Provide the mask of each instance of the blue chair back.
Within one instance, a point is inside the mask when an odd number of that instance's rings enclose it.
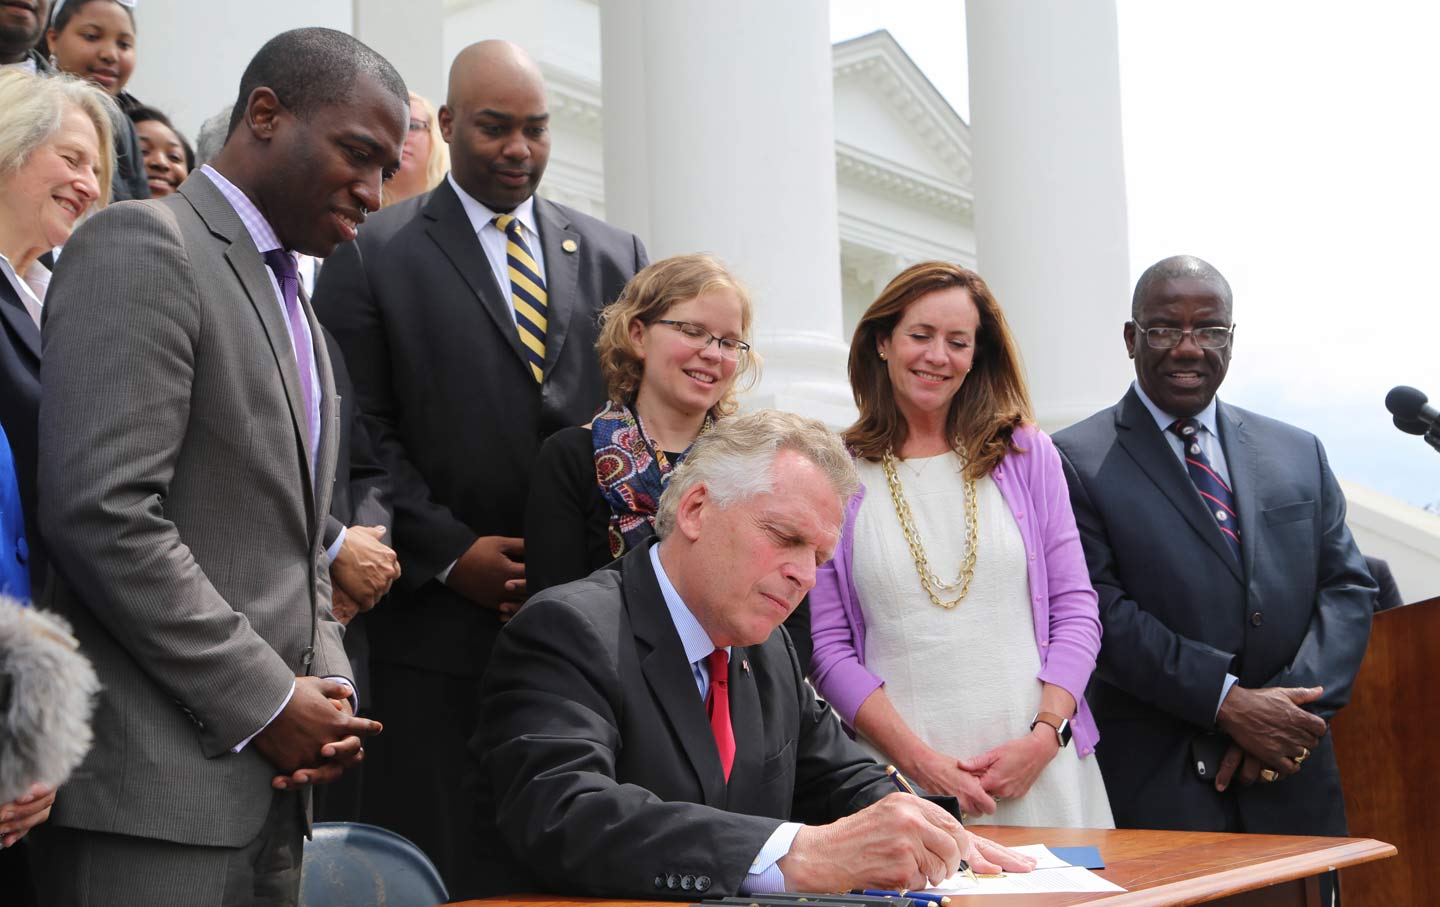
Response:
[[[423,851],[403,836],[373,825],[347,822],[323,822],[314,824],[313,837],[304,846],[300,907],[380,907],[432,907],[450,901],[439,873]]]

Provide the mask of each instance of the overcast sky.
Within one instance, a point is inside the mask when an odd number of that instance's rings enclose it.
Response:
[[[1440,453],[1393,428],[1382,402],[1395,384],[1411,384],[1440,399],[1440,302],[1433,262],[1440,258],[1440,57],[1432,48],[1440,27],[1440,5],[1385,0],[1362,5],[1342,2],[1117,0],[1132,277],[1154,260],[1183,250],[1208,259],[1227,275],[1235,292],[1236,350],[1223,398],[1314,431],[1326,445],[1338,474],[1415,504],[1440,503]],[[886,27],[962,116],[969,120],[963,3],[956,0],[831,0],[832,37],[837,41]]]

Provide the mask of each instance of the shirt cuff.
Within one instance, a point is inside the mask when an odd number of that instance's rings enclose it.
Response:
[[[1224,680],[1221,693],[1217,702],[1215,713],[1217,720],[1219,711],[1223,704],[1231,689],[1238,681],[1238,677],[1232,674],[1227,673]]]
[[[267,728],[275,720],[288,704],[295,692],[295,682],[292,681],[292,687],[282,702],[269,719],[256,731],[232,748],[231,753],[239,753],[257,736]],[[344,685],[348,691],[348,698],[352,708],[352,714],[358,714],[358,698],[354,686],[347,677],[335,675],[328,675],[324,678]]]
[[[458,560],[452,562],[444,568],[436,575],[436,579],[442,584],[446,584],[448,581],[448,577],[458,561]]]
[[[800,829],[804,827],[802,823],[786,822],[778,826],[757,854],[740,886],[740,892],[747,894],[777,893],[786,891],[786,883],[782,872],[778,866],[778,861],[787,856]]]
[[[327,564],[332,564],[338,555],[342,547],[348,531],[348,527],[342,527],[335,540],[326,550],[327,560]]]
[[[259,728],[231,749],[231,753],[239,753],[257,736],[271,724],[285,708],[293,696],[295,691],[295,682],[292,680],[292,686],[282,702],[269,719]]]

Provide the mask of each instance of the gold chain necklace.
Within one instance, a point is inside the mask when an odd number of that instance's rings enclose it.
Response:
[[[911,511],[901,485],[893,452],[888,448],[882,456],[881,461],[894,507],[913,559],[922,587],[934,605],[947,610],[954,609],[967,595],[975,570],[978,530],[976,482],[967,475],[964,479],[964,491],[966,534],[966,548],[958,579],[952,583],[944,583],[932,572]],[[958,596],[950,601],[942,600],[938,591],[959,586]],[[966,465],[962,456],[962,473]]]

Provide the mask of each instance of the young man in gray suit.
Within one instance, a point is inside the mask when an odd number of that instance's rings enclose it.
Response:
[[[40,523],[61,576],[53,604],[69,616],[103,683],[92,752],[59,797],[48,834],[38,839],[42,900],[54,904],[288,904],[297,900],[302,836],[309,823],[309,784],[330,781],[362,757],[360,738],[379,732],[376,722],[353,717],[349,669],[331,606],[323,538],[337,454],[337,402],[329,356],[295,273],[294,252],[326,256],[378,206],[382,175],[397,168],[407,115],[407,88],[388,62],[349,36],[325,28],[282,33],[262,47],[243,75],[229,139],[218,158],[165,200],[112,206],[81,227],[67,246],[46,306],[40,437]]]
[[[456,796],[466,741],[476,722],[476,689],[502,618],[524,601],[523,521],[532,465],[543,438],[562,427],[588,422],[604,399],[596,350],[597,314],[648,261],[637,237],[535,195],[549,158],[549,114],[543,81],[535,61],[514,45],[493,40],[465,48],[452,64],[447,100],[438,117],[451,151],[452,172],[435,190],[380,211],[357,242],[342,246],[324,265],[316,291],[316,309],[344,351],[383,463],[393,480],[396,544],[403,572],[387,605],[368,615],[375,717],[387,724],[387,735],[373,750],[366,767],[365,818],[400,831],[425,849],[448,880],[470,855],[471,820]]]
[[[1345,835],[1344,801],[1326,722],[1345,704],[1367,644],[1375,586],[1345,524],[1345,501],[1317,438],[1306,432],[1215,399],[1231,359],[1234,335],[1231,288],[1215,267],[1190,255],[1155,263],[1139,280],[1123,336],[1138,379],[1118,404],[1056,434],[1105,630],[1098,666],[1087,696],[1101,729],[1100,761],[1117,826],[1262,833]]]

